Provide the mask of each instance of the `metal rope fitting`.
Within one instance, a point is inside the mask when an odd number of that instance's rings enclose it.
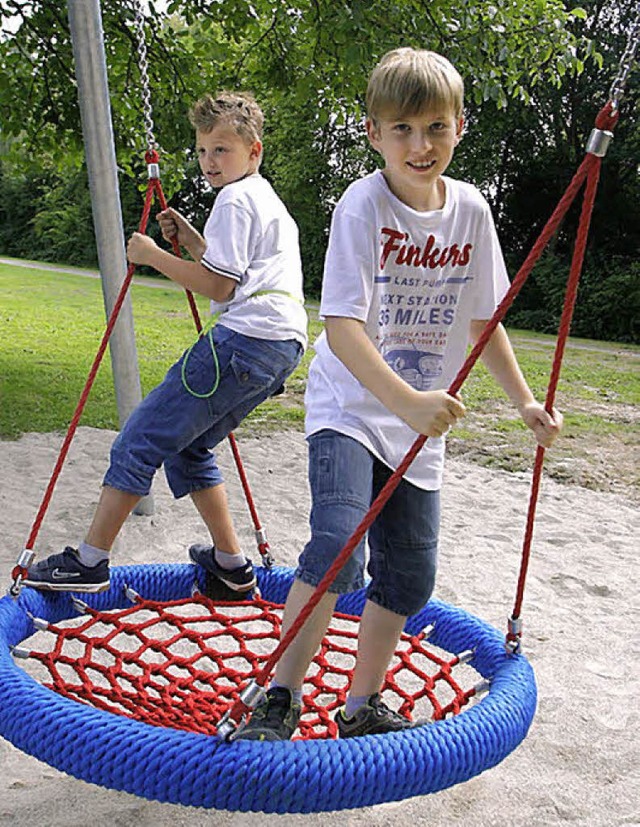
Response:
[[[610,144],[613,138],[613,134],[611,131],[594,128],[591,132],[587,143],[586,150],[587,153],[595,155],[597,157],[604,157],[608,150]]]
[[[238,699],[243,702],[245,706],[252,710],[255,708],[265,695],[265,689],[254,680],[241,691]],[[220,740],[227,741],[233,740],[234,735],[239,727],[240,722],[237,722],[231,718],[231,707],[222,717],[217,727],[217,735]]]
[[[14,598],[18,597],[20,593],[22,581],[25,573],[32,563],[35,557],[35,551],[26,547],[21,553],[17,561],[12,574],[14,578],[12,583],[8,589],[8,593]]]
[[[269,546],[265,529],[261,527],[261,528],[255,530],[255,537],[258,548],[262,556],[264,566],[271,569],[275,562],[274,558],[269,551]]]
[[[477,697],[490,691],[491,685],[490,680],[484,678],[473,687],[473,691],[476,697]]]
[[[71,600],[75,610],[80,614],[86,614],[89,607],[87,603],[76,597],[72,595]]]
[[[136,603],[141,602],[142,599],[139,593],[132,588],[125,584],[124,585],[124,593],[126,598],[132,603]]]
[[[39,631],[46,631],[50,628],[50,624],[47,620],[37,617],[33,615],[29,612],[27,613],[35,629]]]
[[[8,593],[13,599],[17,599],[19,597],[21,589],[22,576],[18,575],[13,581],[8,589]]]
[[[256,682],[253,681],[243,689],[239,696],[240,700],[250,709],[254,709],[265,696],[265,689]]]
[[[35,557],[35,553],[34,550],[26,548],[21,553],[16,563],[16,565],[24,569],[28,569],[32,563]]]
[[[221,720],[216,730],[218,738],[223,741],[227,741],[231,740],[233,734],[234,734],[238,726],[234,722],[227,718],[228,712]]]
[[[461,664],[465,664],[469,662],[474,658],[475,654],[475,649],[470,649],[464,651],[457,655],[458,662]]]
[[[517,654],[521,652],[521,637],[523,625],[521,617],[515,618],[511,616],[508,620],[508,633],[505,642],[505,648],[508,654]]]
[[[508,619],[508,630],[511,635],[520,636],[522,632],[523,625],[520,617],[516,618],[512,617]]]

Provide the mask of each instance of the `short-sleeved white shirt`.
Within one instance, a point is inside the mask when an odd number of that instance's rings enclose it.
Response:
[[[269,183],[258,172],[224,186],[218,194],[204,230],[206,249],[200,263],[206,268],[236,281],[237,285],[231,298],[225,303],[211,302],[212,313],[221,313],[220,323],[244,335],[271,340],[295,339],[307,346],[307,318],[303,302],[303,281],[297,225]]]
[[[366,333],[392,369],[413,387],[420,390],[448,388],[466,357],[471,319],[489,319],[510,285],[489,206],[475,186],[444,177],[446,195],[443,209],[418,213],[392,194],[380,170],[350,185],[334,210],[324,272],[320,313],[323,318],[330,316],[354,318],[364,322]],[[366,390],[333,353],[323,332],[314,345],[316,353],[310,368],[306,397],[306,435],[328,427],[356,438],[392,469],[397,467],[418,435]],[[419,488],[436,491],[441,485],[444,456],[444,438],[430,438],[404,476]]]

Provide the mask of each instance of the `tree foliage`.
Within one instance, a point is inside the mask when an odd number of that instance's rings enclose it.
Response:
[[[367,76],[376,60],[389,49],[406,44],[434,49],[448,56],[466,78],[468,134],[457,152],[452,172],[480,185],[492,201],[507,254],[514,262],[522,253],[577,159],[620,50],[634,0],[589,0],[583,9],[571,9],[559,0],[470,0],[465,5],[448,0],[301,0],[293,4],[275,0],[171,0],[161,3],[147,2],[146,36],[155,134],[161,148],[163,186],[175,204],[201,221],[211,203],[195,173],[187,108],[201,93],[225,87],[251,89],[263,105],[267,118],[263,172],[273,182],[300,225],[307,291],[318,292],[331,207],[348,182],[378,163],[362,136],[363,98]],[[56,223],[41,214],[58,209],[53,202],[73,190],[72,178],[83,183],[81,130],[73,68],[73,53],[65,7],[46,0],[0,0],[4,34],[0,42],[0,106],[3,149],[2,182],[38,174],[56,196],[41,201],[29,220],[32,233],[41,236]],[[101,5],[116,147],[127,228],[135,225],[137,216],[129,210],[131,187],[145,185],[143,109],[134,18],[136,0],[111,0]],[[637,126],[633,136],[615,144],[614,163],[620,171],[607,185],[620,194],[623,244],[640,224],[625,200],[638,182],[626,141],[637,148]],[[615,234],[609,208],[602,209],[611,231],[602,233],[610,241]],[[565,256],[562,239],[558,241],[553,254]],[[58,219],[72,224],[71,213],[64,210]]]

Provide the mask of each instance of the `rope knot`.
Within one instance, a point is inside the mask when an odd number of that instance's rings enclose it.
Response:
[[[148,149],[145,153],[145,160],[147,164],[159,164],[159,156],[158,152],[154,149]]]

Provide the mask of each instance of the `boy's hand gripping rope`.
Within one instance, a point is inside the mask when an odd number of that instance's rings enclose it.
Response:
[[[482,333],[448,390],[451,395],[457,394],[498,325],[502,321],[548,243],[557,230],[585,179],[587,183],[579,233],[567,288],[545,408],[551,414],[567,337],[573,312],[602,157],[592,149],[588,149],[586,156],[531,251],[512,282],[511,286]],[[308,603],[302,610],[256,677],[241,693],[239,698],[220,722],[217,735],[224,740],[230,739],[246,716],[259,702],[265,690],[266,682],[280,658],[295,637],[382,509],[428,438],[422,434],[416,440],[375,500],[371,507],[320,582]],[[534,519],[545,449],[539,446],[537,450],[527,524],[522,553],[522,565],[515,606],[506,639],[506,648],[511,653],[519,652],[521,630],[519,617],[530,550]],[[598,147],[602,144],[599,133],[610,133],[619,117],[610,101],[596,117],[596,127],[588,144]]]

